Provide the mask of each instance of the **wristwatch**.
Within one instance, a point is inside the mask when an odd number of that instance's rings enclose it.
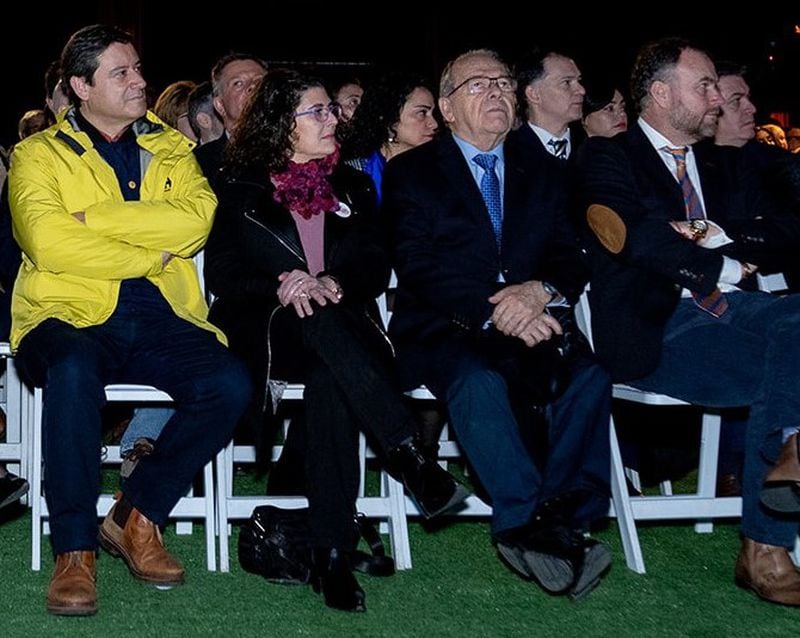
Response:
[[[708,222],[703,219],[693,219],[689,221],[689,230],[695,241],[699,241],[705,238],[709,228]]]
[[[551,303],[558,300],[560,298],[562,298],[562,296],[556,288],[547,282],[542,281],[542,287],[546,293],[547,293],[552,297],[548,303]]]

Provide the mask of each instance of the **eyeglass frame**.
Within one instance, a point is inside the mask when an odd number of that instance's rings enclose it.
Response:
[[[314,119],[319,123],[323,123],[328,121],[330,115],[332,115],[339,121],[342,111],[342,105],[337,102],[330,102],[328,105],[316,106],[305,111],[293,113],[295,117],[299,117],[309,115],[314,115]],[[320,115],[324,113],[324,117],[320,120]]]
[[[477,95],[485,92],[490,89],[493,85],[497,86],[500,91],[504,93],[514,92],[517,87],[517,81],[512,75],[504,75],[493,77],[479,75],[477,76],[472,76],[466,79],[453,88],[445,97],[449,98],[458,90],[472,81],[483,79],[490,81],[488,85],[484,90],[476,92],[469,91],[469,95]],[[510,88],[505,90],[500,87],[499,82],[502,78],[510,81]]]

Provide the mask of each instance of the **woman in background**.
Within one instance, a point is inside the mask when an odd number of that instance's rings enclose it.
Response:
[[[379,205],[381,197],[382,174],[387,161],[400,154],[433,139],[438,128],[438,124],[434,116],[435,108],[434,96],[422,79],[414,75],[402,74],[392,74],[370,86],[365,93],[360,106],[343,137],[343,158],[352,166],[370,175],[376,187]]]
[[[603,137],[612,137],[628,129],[628,120],[625,100],[621,92],[612,84],[599,82],[594,84],[587,81],[585,85],[586,91],[583,102],[583,112],[582,125],[588,137],[598,136]]]

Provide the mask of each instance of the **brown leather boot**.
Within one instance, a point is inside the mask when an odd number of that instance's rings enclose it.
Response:
[[[800,439],[797,432],[787,439],[782,448],[780,456],[771,471],[767,475],[760,496],[762,503],[771,509],[781,512],[793,514],[800,513]]]
[[[759,543],[748,538],[744,538],[735,569],[735,581],[738,586],[754,591],[761,599],[785,605],[800,606],[800,574],[793,564],[786,548]]]
[[[160,529],[122,497],[118,496],[118,500],[111,509],[100,527],[99,538],[101,546],[114,556],[121,556],[126,563],[132,575],[141,580],[158,585],[171,586],[182,584],[184,580],[184,571],[180,563],[165,549]]]
[[[73,551],[64,553],[58,555],[47,593],[47,611],[53,614],[78,616],[91,615],[97,613],[96,578],[96,555],[94,551]]]

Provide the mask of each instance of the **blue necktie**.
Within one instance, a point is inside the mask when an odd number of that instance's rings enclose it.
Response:
[[[499,249],[501,243],[502,225],[502,218],[503,220],[499,180],[495,170],[495,166],[498,158],[495,154],[478,154],[472,159],[477,165],[485,170],[480,183],[480,190],[488,211],[497,244]]]

